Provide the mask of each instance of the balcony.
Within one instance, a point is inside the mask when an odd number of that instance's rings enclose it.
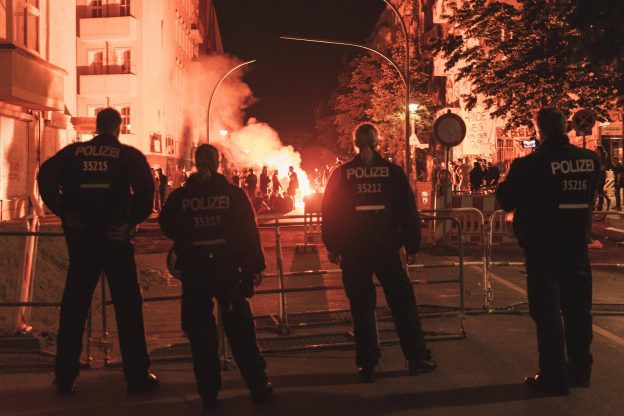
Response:
[[[64,109],[64,77],[68,75],[66,71],[21,48],[9,44],[0,46],[0,101],[33,109],[47,111],[59,111]]]
[[[203,25],[199,22],[197,23],[192,23],[191,28],[190,35],[191,39],[197,42],[198,43],[203,43],[204,39],[204,30]]]
[[[85,97],[101,97],[105,96],[116,97],[136,97],[138,88],[137,75],[131,74],[97,74],[93,75],[87,74],[79,76],[80,87],[79,94]]]
[[[136,19],[132,16],[119,16],[115,17],[84,18],[80,19],[80,30],[79,35],[80,39],[87,42],[92,41],[119,41],[136,40],[137,36],[137,24]]]

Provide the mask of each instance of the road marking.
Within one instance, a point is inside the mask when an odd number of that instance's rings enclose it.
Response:
[[[594,332],[606,338],[619,346],[624,347],[624,338],[621,337],[608,330],[601,327],[595,324],[592,324],[592,328]],[[514,284],[509,282],[503,278],[494,273],[490,271],[489,273],[491,279],[512,290],[518,293],[522,294],[526,296],[526,290]],[[472,266],[470,266],[474,269],[478,271],[482,270]]]

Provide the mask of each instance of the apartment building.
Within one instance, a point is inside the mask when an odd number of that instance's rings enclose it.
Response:
[[[69,119],[70,115],[76,114],[76,85],[75,40],[76,34],[75,17],[76,9],[73,1],[59,0],[2,0],[0,4],[0,221],[23,217],[32,206],[37,204],[35,178],[39,164],[75,138]]]
[[[95,125],[95,117],[100,108],[111,106],[118,109],[122,115],[123,121],[120,141],[142,150],[153,167],[161,167],[166,174],[178,165],[189,166],[192,148],[197,141],[191,97],[191,82],[198,75],[199,67],[198,60],[204,43],[210,46],[212,52],[222,52],[222,44],[211,1],[203,0],[78,0],[76,9],[78,36],[76,48],[78,81],[77,114],[72,121],[81,141],[92,137]]]
[[[496,163],[510,161],[514,158],[525,153],[519,144],[524,140],[528,140],[532,134],[531,128],[521,128],[504,131],[505,122],[500,119],[492,119],[489,114],[492,110],[487,110],[480,100],[476,108],[468,111],[465,102],[461,96],[470,92],[472,86],[469,80],[456,81],[455,77],[462,63],[448,70],[444,67],[446,60],[440,56],[435,56],[421,46],[449,33],[452,29],[444,17],[448,12],[448,0],[394,0],[393,4],[398,8],[406,23],[412,40],[412,53],[429,62],[431,77],[428,90],[443,104],[437,115],[445,114],[449,109],[454,113],[460,115],[467,125],[466,137],[462,143],[452,149],[452,158],[465,157],[474,157],[485,158]],[[382,50],[403,35],[396,16],[387,9],[380,17],[371,38],[372,46]]]

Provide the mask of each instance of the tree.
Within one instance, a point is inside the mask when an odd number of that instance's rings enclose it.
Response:
[[[404,86],[395,68],[385,60],[378,63],[377,71],[381,73],[379,80],[372,86],[371,105],[366,115],[379,126],[382,136],[387,139],[382,144],[382,150],[388,157],[392,157],[395,162],[401,164],[403,163],[406,136],[404,131],[405,111]],[[412,120],[417,135],[422,140],[429,141],[433,120],[433,116],[440,104],[428,92],[428,83],[430,79],[427,66],[427,61],[421,57],[413,56],[410,60],[410,87],[411,93],[410,102],[419,104],[419,108]],[[405,57],[404,46],[401,42],[393,45],[385,52],[392,57],[399,67],[403,69]]]
[[[405,113],[404,86],[396,69],[380,57],[372,55],[360,55],[350,61],[339,77],[338,85],[329,102],[327,112],[317,118],[317,134],[327,136],[328,121],[330,119],[337,133],[341,149],[350,150],[353,129],[361,122],[373,122],[379,127],[382,138],[381,147],[382,154],[399,164],[403,163],[405,144],[404,120]],[[425,70],[424,61],[412,57],[411,86],[411,101],[420,105],[415,121],[416,130],[422,139],[423,133],[431,130],[432,115],[438,105],[430,95],[426,93],[429,76]],[[402,68],[404,59],[404,50],[402,44],[388,48],[385,52]]]
[[[592,108],[601,119],[608,119],[608,111],[624,105],[624,79],[618,69],[622,57],[601,49],[606,35],[590,23],[599,20],[594,16],[607,16],[599,13],[588,19],[580,19],[579,7],[588,3],[582,0],[464,0],[460,4],[452,1],[449,25],[455,29],[431,47],[448,58],[447,70],[460,63],[458,78],[471,80],[473,87],[472,93],[464,96],[469,110],[477,106],[479,94],[484,97],[483,103],[493,117],[506,118],[508,128],[531,124],[533,110],[546,105],[555,106],[569,113],[583,107]],[[592,1],[592,7],[604,8],[608,1]],[[588,44],[588,32],[595,33],[596,45]],[[622,51],[622,38],[618,46]],[[601,28],[611,26],[603,24]]]
[[[339,76],[338,87],[334,93],[332,105],[334,113],[334,124],[339,135],[339,142],[342,149],[349,150],[351,146],[352,133],[356,126],[363,122],[370,121],[368,114],[372,106],[373,87],[379,80],[381,76],[378,59],[370,55],[360,55],[350,61],[345,72]]]
[[[598,68],[605,64],[614,64],[615,70],[621,73],[624,69],[624,26],[621,22],[624,18],[624,3],[620,0],[574,0],[574,9],[570,15],[570,25],[583,35],[578,37],[577,55],[589,58],[591,64]]]

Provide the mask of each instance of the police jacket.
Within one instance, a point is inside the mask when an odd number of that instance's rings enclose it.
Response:
[[[192,175],[183,187],[177,189],[168,198],[159,217],[160,226],[165,235],[176,243],[177,267],[184,273],[211,270],[238,269],[245,274],[254,274],[263,271],[266,266],[254,212],[248,198],[243,190],[228,183],[225,177],[213,171],[209,177],[203,178],[196,174]]]
[[[373,161],[370,165],[365,164],[359,155],[333,172],[326,187],[322,203],[322,239],[330,253],[340,255],[347,253],[355,253],[370,249],[396,250],[403,246],[409,254],[417,253],[420,243],[420,221],[413,194],[406,176],[400,167],[383,159],[379,154],[375,153]]]
[[[89,141],[70,144],[41,165],[37,179],[41,196],[46,205],[58,216],[63,219],[70,215],[76,215],[87,225],[97,226],[126,223],[132,226],[139,224],[149,216],[152,210],[154,186],[149,166],[143,154],[133,147],[121,144],[115,135],[101,134]]]
[[[514,229],[520,245],[524,248],[543,249],[561,248],[565,250],[572,249],[586,249],[590,231],[592,203],[596,180],[600,166],[599,160],[593,152],[571,145],[566,135],[545,140],[537,151],[525,157],[514,160],[505,181],[499,184],[496,196],[502,208],[509,212],[515,210],[514,219]]]

